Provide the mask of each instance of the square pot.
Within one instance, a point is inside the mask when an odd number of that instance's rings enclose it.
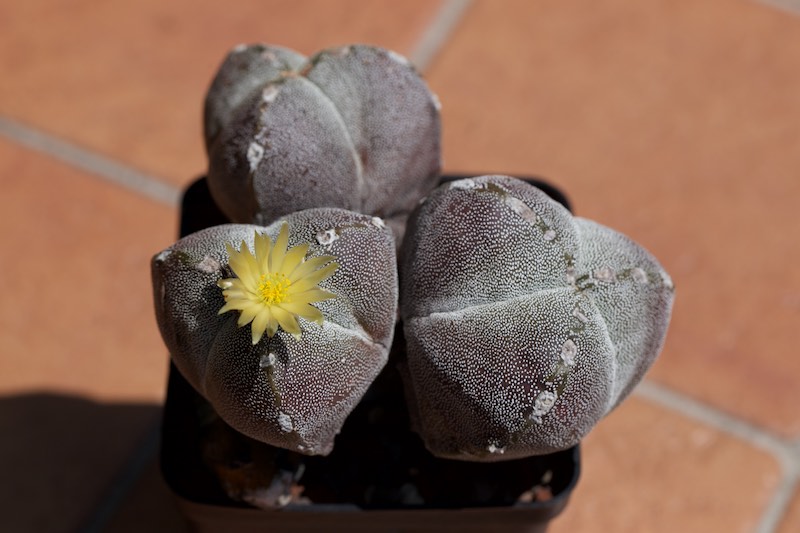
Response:
[[[233,430],[217,417],[210,405],[190,385],[171,364],[162,428],[161,465],[164,478],[176,496],[182,512],[195,531],[362,531],[440,531],[446,528],[473,531],[541,532],[564,509],[580,475],[580,446],[552,454],[492,463],[477,463],[440,459],[428,453],[419,437],[411,431],[399,373],[392,361],[403,355],[402,327],[398,327],[390,361],[350,416],[336,440],[336,447],[328,457],[305,456],[259,443]],[[208,227],[229,222],[213,202],[203,177],[186,189],[181,206],[181,237]],[[275,510],[262,510],[232,498],[225,480],[233,480],[240,485],[254,476],[262,488],[281,478],[284,482],[280,492],[268,496],[275,505]],[[567,200],[559,190],[539,180],[529,180],[568,208]],[[443,181],[455,180],[463,176],[443,176]]]

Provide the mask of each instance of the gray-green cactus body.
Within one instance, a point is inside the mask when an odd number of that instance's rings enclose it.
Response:
[[[305,61],[297,53],[263,45],[237,47],[225,60],[209,92],[206,103],[206,140],[209,156],[209,186],[218,205],[233,221],[267,223],[288,213],[312,207],[339,207],[385,218],[394,230],[402,230],[405,217],[420,199],[437,184],[440,166],[440,124],[438,103],[416,71],[404,58],[390,51],[358,44],[323,51]]]
[[[185,237],[153,258],[152,269],[156,315],[161,334],[177,368],[228,424],[244,434],[266,443],[307,454],[328,454],[342,424],[387,360],[397,313],[397,287],[395,245],[391,231],[377,218],[332,208],[320,208],[293,213],[267,227],[239,224],[213,227]],[[243,240],[252,251],[256,231],[275,239],[284,221],[288,224],[289,246],[310,242],[308,257],[332,255],[340,268],[318,285],[337,297],[313,304],[324,314],[322,325],[300,319],[302,334],[298,338],[279,329],[273,337],[264,336],[253,346],[250,325],[237,327],[238,312],[217,313],[225,302],[218,281],[232,276],[226,242],[239,249]]]
[[[578,218],[531,185],[509,177],[487,176],[442,185],[412,214],[401,254],[401,309],[407,342],[406,383],[416,427],[433,453],[445,457],[483,461],[493,461],[553,452],[576,444],[598,420],[616,406],[640,380],[661,349],[669,319],[674,291],[669,277],[650,254],[627,237],[591,221]]]

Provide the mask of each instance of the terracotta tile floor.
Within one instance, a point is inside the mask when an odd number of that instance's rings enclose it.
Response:
[[[152,317],[148,260],[176,238],[178,189],[205,170],[200,128],[202,98],[214,70],[228,49],[239,42],[268,41],[307,53],[332,44],[367,41],[397,50],[418,63],[443,104],[445,162],[448,171],[536,174],[567,190],[578,213],[625,232],[650,249],[672,274],[679,292],[664,353],[639,391],[584,440],[583,476],[566,511],[551,525],[554,532],[792,532],[800,530],[800,364],[794,347],[800,320],[800,216],[800,5],[790,0],[627,1],[583,2],[527,1],[295,1],[231,0],[224,9],[194,2],[51,2],[32,0],[0,3],[0,184],[0,265],[5,293],[0,303],[0,531],[185,531],[184,525],[156,467],[158,422],[168,363]]]

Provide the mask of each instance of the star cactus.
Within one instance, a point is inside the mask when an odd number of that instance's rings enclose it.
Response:
[[[574,445],[606,414],[624,399],[656,358],[664,340],[673,297],[673,287],[668,275],[647,251],[623,235],[591,221],[574,216],[535,187],[509,177],[489,176],[452,182],[437,189],[412,216],[401,255],[401,309],[407,342],[406,374],[408,394],[415,423],[430,450],[438,456],[479,461],[492,461],[553,452]]]
[[[206,98],[204,131],[209,160],[208,185],[217,207],[232,222],[190,234],[152,258],[152,271],[157,323],[176,368],[229,426],[259,442],[309,455],[328,455],[344,422],[387,362],[399,309],[406,345],[394,347],[413,426],[434,456],[488,462],[546,454],[571,447],[629,394],[656,358],[664,342],[674,294],[670,278],[652,255],[623,235],[591,221],[574,216],[539,189],[506,175],[462,179],[434,188],[440,179],[439,104],[409,62],[391,51],[360,45],[331,48],[307,58],[283,47],[252,45],[236,47],[221,65]]]
[[[438,101],[408,61],[396,53],[371,46],[357,45],[328,49],[307,58],[288,49],[260,44],[236,47],[223,62],[209,90],[205,108],[205,135],[209,161],[208,183],[215,200],[231,221],[264,224],[291,212],[314,207],[337,207],[382,217],[401,236],[407,214],[438,183],[440,164],[440,125]]]
[[[227,423],[245,435],[270,444],[308,454],[326,454],[332,449],[334,437],[373,379],[385,365],[394,332],[397,303],[395,244],[392,233],[379,219],[338,209],[322,208],[296,212],[266,227],[243,224],[220,225],[188,235],[153,258],[152,269],[157,323],[176,366],[193,387],[204,396]]]

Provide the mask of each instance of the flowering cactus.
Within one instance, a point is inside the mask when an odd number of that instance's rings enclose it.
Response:
[[[439,187],[411,217],[401,255],[401,311],[407,343],[407,388],[413,419],[429,450],[442,457],[482,461],[492,461],[553,452],[576,444],[597,421],[622,401],[641,378],[661,349],[673,301],[673,286],[667,274],[648,252],[621,234],[593,222],[575,217],[532,185],[504,176],[486,176],[453,182]]]
[[[325,50],[308,59],[292,51],[262,44],[235,48],[221,66],[206,98],[205,133],[209,162],[208,183],[214,199],[231,221],[264,224],[289,213],[311,207],[337,207],[382,217],[401,236],[406,216],[420,199],[436,185],[440,174],[440,126],[438,101],[406,59],[393,52],[369,46],[357,45]]]
[[[407,346],[397,350],[412,421],[429,449],[437,456],[477,461],[494,461],[549,453],[571,447],[628,395],[661,350],[673,301],[672,281],[650,254],[626,237],[588,220],[576,218],[538,189],[516,179],[493,175],[444,184],[419,205],[440,179],[440,105],[408,61],[392,52],[362,44],[329,49],[308,58],[282,47],[256,45],[236,47],[221,65],[206,98],[204,130],[209,161],[208,186],[218,208],[233,222],[191,234],[152,258],[156,320],[176,367],[228,425],[257,441],[309,455],[328,455],[338,431],[386,362],[392,342],[398,304],[395,245],[403,240],[401,312]]]
[[[328,454],[344,421],[386,362],[393,335],[398,303],[394,236],[381,219],[334,208],[318,208],[293,213],[267,227],[242,224],[220,225],[189,235],[155,256],[151,262],[157,323],[175,364],[189,383],[210,402],[218,414],[237,431],[265,443],[307,454]]]

